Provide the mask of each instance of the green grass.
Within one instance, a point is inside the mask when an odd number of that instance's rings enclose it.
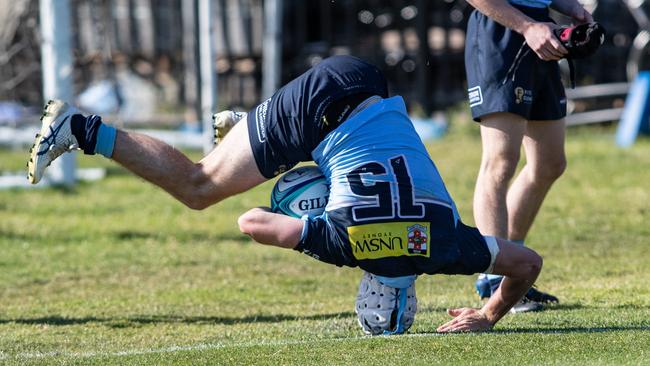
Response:
[[[79,157],[80,166],[109,166],[109,177],[99,182],[78,185],[74,190],[46,189],[0,191],[0,364],[135,364],[302,364],[475,364],[524,365],[557,364],[650,364],[650,260],[648,245],[650,229],[650,141],[644,139],[627,151],[615,148],[610,130],[584,129],[570,131],[567,146],[570,167],[550,193],[528,239],[528,244],[545,257],[545,268],[538,282],[539,287],[560,296],[562,303],[540,313],[505,317],[492,332],[479,334],[436,335],[435,328],[447,319],[445,308],[480,304],[473,291],[474,276],[424,276],[416,282],[420,309],[410,335],[372,338],[362,336],[352,309],[360,270],[329,266],[293,252],[255,244],[237,231],[236,218],[247,209],[267,202],[272,182],[201,212],[190,211],[166,195],[101,158]],[[466,222],[472,224],[471,199],[480,153],[480,142],[475,127],[462,126],[445,139],[430,144],[430,150]],[[0,170],[23,170],[26,152],[1,150]]]

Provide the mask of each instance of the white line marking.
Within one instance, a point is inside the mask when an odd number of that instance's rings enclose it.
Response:
[[[0,360],[9,360],[55,358],[55,357],[66,358],[82,358],[135,356],[139,355],[171,353],[189,351],[214,350],[224,348],[243,348],[261,346],[278,346],[301,345],[332,342],[344,342],[383,338],[396,336],[362,336],[360,337],[336,338],[327,338],[315,340],[298,340],[276,341],[249,342],[235,343],[208,343],[184,346],[174,346],[159,348],[153,348],[137,349],[113,352],[68,352],[62,351],[40,352],[26,352],[13,355],[0,351]],[[401,335],[398,337],[435,337],[444,335],[437,333],[421,333],[419,334],[411,334]]]

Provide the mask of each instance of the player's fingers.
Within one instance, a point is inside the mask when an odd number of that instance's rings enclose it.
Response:
[[[440,332],[446,332],[453,328],[460,320],[460,318],[455,318],[443,324],[437,328],[437,331]]]
[[[450,332],[452,330],[454,326],[453,324],[449,324],[449,322],[442,325],[437,328],[437,332],[444,333]]]
[[[466,319],[465,320],[458,322],[455,324],[447,328],[445,332],[450,333],[466,332],[469,331],[473,330],[472,322]]]
[[[550,44],[551,48],[554,52],[554,54],[556,54],[562,57],[568,53],[567,49],[556,39],[554,38],[550,40]]]
[[[550,43],[545,44],[545,46],[542,51],[542,52],[544,56],[543,60],[547,61],[552,60],[558,60],[563,57],[563,54]]]
[[[463,311],[466,308],[456,308],[452,309],[448,309],[447,311],[448,315],[453,316],[451,317],[456,317],[460,315]]]
[[[552,56],[546,50],[542,49],[536,52],[536,53],[540,59],[546,61],[550,61]]]
[[[557,50],[550,47],[549,48],[546,55],[547,57],[547,61],[555,61],[560,60],[563,56],[563,54]]]

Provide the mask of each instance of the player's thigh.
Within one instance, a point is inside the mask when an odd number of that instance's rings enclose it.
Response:
[[[556,167],[561,171],[566,163],[565,151],[564,147],[565,141],[565,122],[563,118],[558,120],[536,121],[528,121],[527,128],[523,141],[527,162],[533,169],[538,168],[541,170],[548,168]]]
[[[542,258],[534,251],[524,246],[518,245],[507,240],[495,237],[499,250],[496,256],[494,266],[491,272],[493,274],[503,275],[516,278],[526,278],[531,271],[539,270],[542,265]]]
[[[248,128],[246,120],[244,119],[233,127],[220,144],[199,162],[202,166],[203,172],[210,177],[210,183],[211,191],[220,199],[249,190],[251,188],[267,180],[260,172],[256,163],[252,150],[248,134]]]
[[[483,116],[480,123],[483,154],[484,159],[499,159],[518,160],[523,137],[526,131],[527,121],[522,117],[513,113],[503,112],[498,112]]]

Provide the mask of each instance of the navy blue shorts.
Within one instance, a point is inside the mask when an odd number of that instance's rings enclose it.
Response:
[[[273,96],[256,107],[248,115],[249,137],[255,160],[260,171],[266,178],[271,178],[288,170],[301,161],[311,161],[311,151],[322,141],[323,130],[327,128],[323,116],[327,108],[331,103],[351,95],[360,94],[378,95],[384,98],[388,96],[387,83],[381,72],[374,66],[352,56],[335,56],[326,59],[277,91]]]
[[[390,277],[425,274],[471,274],[484,272],[491,265],[492,257],[487,242],[478,229],[465,225],[461,222],[456,223],[451,208],[426,203],[426,226],[404,220],[378,220],[362,225],[351,225],[349,208],[337,209],[329,212],[324,216],[308,219],[306,235],[294,249],[327,263],[342,266],[359,267],[373,274]],[[421,231],[424,235],[415,235],[426,239],[428,249],[420,250],[409,248],[412,244],[409,239],[415,231]],[[354,238],[349,235],[352,230],[360,233]],[[398,234],[400,230],[407,234]]]
[[[557,61],[542,61],[526,44],[523,36],[497,23],[476,10],[470,16],[467,30],[465,52],[465,60],[470,108],[475,121],[480,121],[482,116],[497,112],[507,112],[519,115],[528,120],[554,120],[563,118],[566,114],[566,98]],[[516,7],[534,20],[546,22],[554,22],[549,16],[547,8]]]

